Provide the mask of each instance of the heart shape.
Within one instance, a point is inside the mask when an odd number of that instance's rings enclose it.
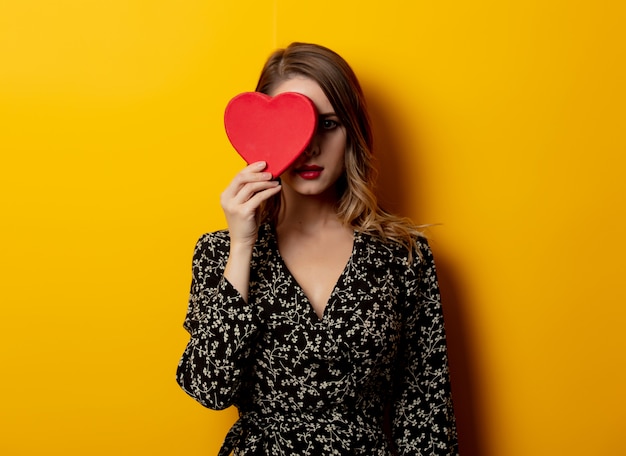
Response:
[[[273,97],[257,92],[246,92],[232,98],[225,109],[224,120],[227,135],[234,148],[248,164],[258,161],[264,161],[268,164],[265,170],[276,177],[283,173],[308,146],[317,128],[317,111],[312,101],[304,95],[293,92],[286,92]]]

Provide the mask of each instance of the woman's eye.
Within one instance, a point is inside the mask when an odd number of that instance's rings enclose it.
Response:
[[[321,125],[322,130],[331,130],[340,125],[337,121],[329,119],[322,120],[320,127]]]

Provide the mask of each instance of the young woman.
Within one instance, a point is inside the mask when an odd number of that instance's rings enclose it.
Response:
[[[318,45],[295,43],[269,57],[255,90],[274,96],[284,92],[296,92],[311,98],[319,114],[318,131],[305,152],[276,180],[264,171],[265,163],[253,163],[238,173],[220,197],[229,229],[202,236],[195,249],[190,302],[185,325],[191,336],[178,368],[177,379],[181,387],[204,406],[217,410],[236,405],[241,416],[228,434],[219,454],[252,455],[457,455],[456,429],[451,399],[443,318],[434,263],[428,244],[413,225],[380,209],[373,193],[372,136],[362,89],[348,64],[334,52]]]

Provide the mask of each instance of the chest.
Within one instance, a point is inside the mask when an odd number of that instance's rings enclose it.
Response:
[[[314,313],[301,288],[280,262],[256,270],[260,274],[251,290],[251,296],[262,309],[262,331],[256,347],[259,364],[257,371],[262,373],[268,366],[281,372],[276,376],[282,378],[307,378],[308,382],[323,381],[329,384],[344,384],[348,377],[361,384],[360,389],[380,373],[385,372],[393,364],[397,351],[402,329],[403,287],[396,271],[392,268],[379,264],[375,267],[366,263],[360,263],[358,254],[351,258],[330,296],[322,320]]]
[[[295,281],[295,285],[300,288],[306,299],[319,319],[322,318],[331,296],[342,274],[346,269],[353,253],[353,232],[348,230],[339,235],[322,239],[289,239],[279,244],[280,258],[287,274]]]
[[[366,248],[363,240],[355,238],[351,256],[344,263],[337,277],[333,277],[333,285],[326,299],[323,316],[318,315],[305,293],[304,287],[300,284],[279,255],[269,253],[253,265],[253,279],[250,290],[250,298],[258,303],[261,318],[266,329],[268,338],[281,345],[278,341],[284,337],[298,339],[296,345],[315,346],[324,351],[320,345],[312,340],[299,344],[306,335],[317,334],[333,335],[331,339],[352,346],[368,347],[375,354],[383,346],[396,341],[402,322],[403,309],[406,305],[406,287],[397,268],[392,263],[387,256]],[[310,269],[312,276],[317,277],[315,270]]]

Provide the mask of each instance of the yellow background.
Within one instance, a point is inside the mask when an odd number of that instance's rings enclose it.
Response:
[[[624,439],[626,367],[624,360],[626,243],[624,239],[626,148],[626,3],[615,1],[402,1],[368,2],[141,0],[23,0],[0,3],[0,303],[0,455],[214,455],[236,413],[208,411],[183,394],[174,381],[175,367],[188,337],[181,326],[186,307],[192,248],[199,234],[225,226],[217,195],[243,163],[227,143],[222,124],[223,107],[234,94],[253,89],[260,67],[271,50],[295,40],[319,42],[342,53],[359,74],[373,109],[381,171],[381,196],[386,205],[420,223],[441,223],[429,230],[439,267],[447,317],[454,389],[463,455],[513,456],[626,454]]]

